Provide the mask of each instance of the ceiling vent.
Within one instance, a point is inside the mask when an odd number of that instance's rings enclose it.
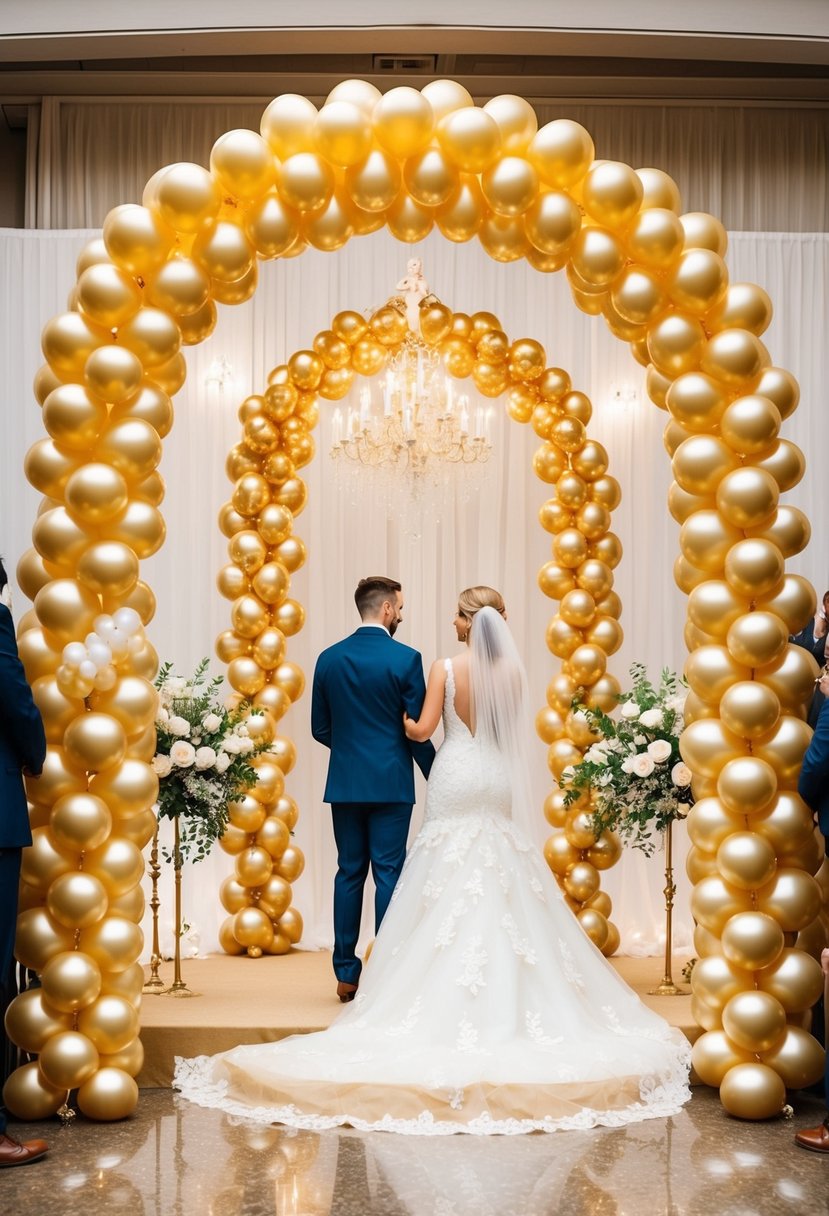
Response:
[[[437,55],[373,55],[373,68],[375,72],[410,74],[413,73],[427,73],[432,74],[436,71],[437,63]]]

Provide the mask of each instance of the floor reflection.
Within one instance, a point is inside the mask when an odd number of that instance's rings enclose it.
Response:
[[[0,1212],[39,1216],[300,1216],[596,1216],[626,1216],[631,1213],[736,1216],[828,1211],[826,1161],[793,1146],[794,1130],[818,1122],[822,1108],[817,1099],[801,1098],[794,1120],[747,1125],[728,1118],[711,1090],[696,1090],[692,1101],[676,1118],[592,1131],[509,1137],[410,1137],[342,1131],[317,1133],[248,1124],[185,1103],[167,1091],[144,1091],[137,1116],[122,1124],[94,1125],[80,1119],[63,1131],[55,1124],[29,1125],[23,1135],[46,1135],[52,1150],[42,1162],[4,1174],[0,1194]]]

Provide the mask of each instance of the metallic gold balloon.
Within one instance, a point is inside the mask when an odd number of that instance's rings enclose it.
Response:
[[[287,713],[291,705],[290,699],[278,686],[272,683],[266,683],[253,699],[254,706],[267,711],[273,720],[277,721]]]
[[[40,1054],[39,1063],[40,1069],[48,1083],[64,1090],[74,1089],[95,1074],[99,1066],[99,1054],[97,1048],[85,1034],[74,1031],[62,1031],[45,1043]]]
[[[690,881],[695,884],[708,877],[716,876],[718,872],[716,857],[703,851],[696,847],[691,847],[688,852],[685,865],[686,873]],[[707,952],[709,953],[719,953],[719,943],[717,939],[717,948]]]
[[[39,1064],[35,1061],[19,1067],[10,1075],[3,1088],[3,1102],[12,1115],[20,1119],[33,1121],[46,1119],[55,1114],[60,1106],[65,1103],[67,1093],[66,1089],[53,1087],[40,1072]]]
[[[435,119],[431,106],[426,98],[417,90],[404,86],[391,89],[379,99],[372,114],[375,134],[380,144],[390,153],[400,159],[405,159],[420,151],[428,142],[433,130]]]
[[[342,247],[354,233],[353,213],[354,209],[349,200],[344,200],[334,194],[325,205],[313,213],[305,216],[303,220],[302,233],[308,243],[325,252],[332,252]]]
[[[117,897],[129,890],[139,882],[144,871],[144,864],[140,849],[132,841],[113,835],[105,844],[96,849],[85,854],[84,864],[88,871],[98,876],[110,895]]]
[[[251,906],[242,909],[236,913],[233,919],[233,935],[238,943],[246,948],[256,945],[265,950],[272,942],[274,933],[273,926],[267,914],[259,908]]]
[[[587,935],[597,948],[604,951],[607,945],[609,936],[609,927],[606,917],[599,911],[592,907],[584,907],[577,914],[577,918]],[[565,888],[569,879],[565,878]]]
[[[692,909],[695,919],[712,933],[720,935],[729,919],[736,914],[751,910],[751,896],[744,890],[730,886],[721,877],[710,877],[703,880],[695,886],[692,896]]]
[[[42,968],[41,981],[44,998],[52,1008],[62,1012],[75,1012],[92,1003],[99,996],[101,985],[101,973],[97,963],[90,957],[78,950],[70,950],[53,955]]]
[[[274,868],[276,874],[287,882],[292,883],[296,881],[304,870],[304,857],[300,849],[293,845],[289,845]]]
[[[766,367],[761,373],[755,391],[759,395],[772,401],[783,419],[789,417],[797,407],[800,397],[800,392],[798,382],[789,372],[782,368],[772,367]]]
[[[167,259],[175,238],[174,234],[157,212],[143,206],[125,204],[114,208],[107,214],[103,226],[103,238],[109,255],[115,263],[131,273],[147,277]]]
[[[692,1049],[692,1067],[703,1084],[719,1088],[728,1072],[739,1064],[747,1064],[753,1062],[755,1058],[750,1052],[737,1048],[729,1039],[723,1030],[713,1030],[705,1033],[696,1040]]]
[[[777,545],[785,557],[793,556],[801,552],[808,545],[811,534],[811,526],[805,514],[797,508],[789,505],[780,505],[777,510],[772,522],[749,530],[752,535],[757,535],[769,540]]]
[[[89,793],[105,801],[117,819],[126,819],[148,810],[158,798],[158,778],[149,763],[136,759],[125,759],[120,766],[95,775],[89,784]]]
[[[137,1085],[133,1078],[120,1068],[110,1067],[101,1067],[97,1073],[80,1087],[77,1094],[78,1107],[87,1118],[99,1121],[109,1122],[129,1117],[134,1112],[138,1102],[139,1092]]]
[[[107,411],[104,402],[79,384],[62,384],[50,393],[42,408],[43,423],[52,438],[64,448],[85,453],[97,443],[106,425]]]
[[[51,806],[60,798],[68,794],[85,792],[87,784],[86,774],[79,769],[70,759],[63,749],[49,744],[41,774],[38,778],[27,777],[26,782],[28,796],[31,801],[43,806]]]
[[[275,171],[274,157],[266,141],[259,135],[247,129],[237,129],[225,133],[214,143],[210,156],[210,169],[223,188],[236,197],[248,201],[256,200],[273,184]]]
[[[250,834],[230,824],[219,839],[220,847],[226,852],[232,855],[237,855],[250,846]]]
[[[774,917],[785,932],[797,932],[805,927],[818,916],[821,906],[821,891],[815,879],[804,871],[796,869],[780,868],[771,882],[757,891],[757,905],[760,910]]]
[[[24,882],[39,890],[46,891],[58,876],[77,867],[79,859],[78,854],[60,849],[52,839],[48,827],[34,827],[32,834],[34,842],[24,852],[21,859],[21,876]]]
[[[529,158],[535,166],[542,180],[548,185],[564,189],[582,180],[594,158],[594,143],[588,132],[580,124],[567,119],[557,119],[540,128],[530,142],[528,153]]]
[[[49,886],[46,903],[49,914],[57,923],[72,930],[81,930],[93,925],[104,917],[107,909],[107,890],[94,874],[78,871],[70,871],[58,876]]]
[[[623,248],[613,233],[597,227],[582,227],[575,237],[570,251],[571,267],[587,289],[602,289],[610,287],[624,267],[625,260]]]
[[[125,1072],[131,1077],[136,1077],[142,1070],[145,1056],[144,1049],[140,1039],[136,1038],[121,1051],[113,1053],[99,1055],[100,1068],[115,1069]]]
[[[774,918],[763,913],[754,911],[736,914],[723,929],[722,940],[722,950],[728,960],[738,967],[751,971],[758,971],[771,966],[780,956],[784,948],[784,936],[782,928]],[[743,840],[753,834],[743,832],[737,837],[732,837],[721,846],[719,857],[725,847],[732,847],[732,852],[725,860],[732,861],[736,855],[732,842],[738,839]],[[759,850],[752,855],[755,870],[759,872],[761,866]],[[746,873],[745,860],[748,852],[742,852],[739,856],[742,871]],[[773,870],[774,854],[771,850],[771,865],[765,868]],[[762,846],[768,843],[755,836],[755,842],[759,839]],[[741,879],[739,886],[746,886],[746,882]],[[729,871],[733,873],[734,867],[729,864]]]
[[[700,364],[702,370],[729,385],[740,387],[747,381],[754,381],[770,362],[768,352],[756,336],[743,329],[729,329],[713,335],[709,340]],[[758,383],[756,391],[761,391]]]
[[[692,371],[681,375],[671,383],[666,395],[666,404],[672,415],[681,425],[692,431],[707,432],[720,421],[728,407],[728,395],[724,387],[711,377],[700,372]]]
[[[681,313],[669,313],[655,324],[648,334],[648,348],[653,362],[659,371],[672,378],[699,369],[706,346],[705,330],[697,319]]]
[[[689,838],[695,847],[712,855],[725,840],[744,826],[744,822],[731,813],[721,800],[715,797],[704,797],[697,800],[688,813],[686,821]]]
[[[727,641],[728,650],[737,662],[747,667],[760,667],[772,663],[782,656],[788,644],[788,630],[781,618],[772,613],[758,610],[748,614],[732,624],[728,630]]]
[[[273,875],[261,886],[258,905],[272,921],[276,922],[280,919],[290,906],[291,894],[291,888],[289,883],[277,875]]]
[[[727,582],[739,596],[753,599],[778,591],[784,575],[784,561],[780,550],[770,541],[759,539],[747,539],[736,543],[729,551],[726,557],[724,571]],[[783,598],[781,605],[786,604],[789,613],[795,612],[795,619],[799,619],[806,602],[800,584],[789,583],[788,595]],[[764,602],[763,607],[770,611],[777,611],[776,597],[771,601]]]
[[[117,541],[106,541],[90,545],[79,559],[77,567],[77,577],[84,586],[99,594],[120,595],[125,594],[134,587],[138,579],[139,568],[138,559],[133,551],[127,545]]]
[[[142,300],[141,290],[134,277],[117,267],[110,264],[101,263],[88,267],[79,277],[77,287],[79,308],[93,322],[106,328],[116,328],[135,315],[141,306]]]
[[[197,233],[191,252],[192,259],[210,278],[220,284],[229,284],[238,281],[250,271],[254,261],[255,254],[253,246],[245,231],[239,224],[220,219],[208,221]]]
[[[33,970],[41,971],[49,959],[63,952],[72,950],[74,938],[73,934],[51,918],[44,907],[40,906],[20,911],[17,921],[15,947],[15,956],[22,965]]]
[[[805,1011],[812,1008],[819,998],[823,987],[823,978],[819,962],[801,949],[790,949],[779,952],[772,965],[765,968],[757,978],[760,989],[773,995],[788,1013]]]
[[[250,888],[260,887],[270,876],[272,871],[272,858],[266,850],[260,847],[252,847],[248,846],[236,856],[235,870],[236,878],[241,885]]]
[[[761,814],[769,808],[777,792],[777,776],[773,767],[766,760],[756,756],[739,756],[730,760],[722,769],[717,780],[717,793],[727,811],[735,815],[750,815]]]
[[[146,299],[148,303],[177,317],[193,317],[208,304],[210,279],[199,266],[188,257],[174,256],[161,267],[145,290]]]
[[[277,157],[282,160],[296,153],[313,148],[313,134],[317,118],[317,109],[307,98],[294,94],[284,94],[274,99],[268,106],[261,119],[260,131]]]
[[[431,230],[434,222],[433,213],[414,201],[403,189],[387,210],[387,222],[390,231],[397,239],[406,243],[414,243],[425,238]]]
[[[739,681],[724,692],[720,705],[720,717],[729,730],[742,738],[755,739],[767,734],[774,728],[780,716],[781,709],[779,699],[772,689],[756,681]]]
[[[688,603],[688,619],[700,630],[715,638],[724,638],[731,624],[750,609],[750,601],[740,596],[736,595],[728,583],[717,579],[709,579],[697,585],[690,593]]]
[[[438,149],[430,148],[408,159],[404,167],[403,179],[407,190],[415,201],[425,206],[438,206],[446,202],[458,188],[459,178],[457,170]]]
[[[621,688],[617,679],[606,672],[590,686],[586,693],[586,703],[590,709],[599,709],[603,712],[609,713],[618,705]]]
[[[736,456],[720,438],[710,435],[693,435],[680,443],[675,452],[672,463],[673,473],[679,485],[688,493],[700,496],[713,496],[726,475],[738,469],[739,462]]]
[[[657,274],[638,268],[632,267],[624,271],[615,284],[611,292],[611,304],[616,313],[624,321],[637,325],[651,323],[668,308],[668,299],[663,286]]]
[[[718,305],[724,297],[728,286],[728,276],[724,261],[717,253],[707,249],[689,248],[682,255],[672,275],[669,290],[676,306],[694,315],[703,315]]]
[[[227,877],[221,884],[219,894],[222,905],[227,911],[233,914],[250,905],[251,894],[250,889],[241,885],[233,877]]]
[[[724,646],[702,646],[687,658],[684,674],[692,690],[704,700],[717,704],[728,687],[737,680],[746,679],[750,676],[750,669],[737,663]]]
[[[825,1054],[824,1050],[815,1038],[805,1030],[798,1026],[788,1025],[782,1043],[770,1051],[762,1054],[763,1063],[775,1071],[786,1088],[800,1089],[816,1083],[823,1075]]]
[[[63,381],[76,381],[81,379],[86,362],[91,353],[106,342],[106,330],[86,320],[78,312],[68,312],[53,317],[42,330],[41,344],[44,356],[56,377]]]
[[[771,474],[757,468],[746,466],[726,474],[718,485],[716,499],[718,509],[725,519],[736,527],[744,529],[765,527],[776,511],[780,490]]]
[[[767,454],[774,445],[780,430],[781,416],[777,406],[768,398],[754,394],[736,399],[729,405],[720,418],[721,434],[730,447],[741,455],[751,457]]]
[[[693,212],[681,215],[680,220],[685,236],[685,247],[711,250],[724,257],[727,246],[727,233],[721,222],[713,216],[705,213]]]
[[[723,1026],[727,1034],[738,1047],[756,1052],[769,1051],[777,1044],[784,1034],[786,1026],[785,1011],[779,1001],[768,993],[756,990],[738,993],[729,1000],[723,1009]]]
[[[72,457],[55,446],[51,439],[42,439],[33,445],[25,455],[23,467],[27,479],[35,488],[48,497],[55,498],[62,497],[67,480],[84,456],[79,452]]]
[[[797,633],[807,624],[816,611],[816,601],[814,588],[804,577],[796,575],[784,575],[781,581],[768,589],[774,592],[761,600],[757,605],[781,617],[791,633]],[[743,542],[747,545],[759,544],[770,545],[775,554],[779,553],[777,547],[766,541],[755,540]]]
[[[124,757],[126,745],[126,736],[121,722],[108,714],[91,712],[81,715],[68,726],[64,736],[64,746],[70,761],[89,772],[97,773],[118,766]]]
[[[628,166],[620,162],[604,161],[596,164],[586,175],[582,188],[582,196],[585,209],[596,222],[612,229],[623,228],[632,222],[639,210],[643,199],[643,184],[635,172]]]
[[[694,995],[714,1009],[721,1010],[736,995],[747,990],[752,985],[753,975],[722,956],[712,955],[699,959],[692,974],[692,987]]]
[[[252,697],[265,686],[265,674],[252,657],[241,656],[233,659],[228,665],[227,672],[227,679],[231,686],[247,698]],[[244,597],[246,601],[253,597]],[[238,630],[238,625],[236,621],[235,626]]]
[[[143,917],[146,905],[144,893],[139,884],[116,898],[109,898],[108,919],[119,918],[137,927]],[[119,832],[142,848],[152,839],[157,822],[152,811],[148,811],[119,824]],[[133,826],[145,820],[150,820],[150,832],[140,842],[131,835]],[[111,933],[108,923],[101,926],[102,933],[106,926],[107,936]],[[143,934],[138,939],[143,946]],[[103,991],[108,989],[106,978]],[[140,993],[141,984],[137,988]]]
[[[25,990],[15,997],[7,1009],[5,1017],[5,1029],[10,1040],[22,1050],[30,1054],[39,1054],[47,1042],[55,1035],[72,1029],[72,1015],[53,1010],[44,1002],[42,990],[38,987]]]
[[[524,153],[538,131],[536,115],[531,105],[521,97],[507,94],[495,97],[486,103],[483,109],[496,123],[500,132],[504,152],[520,155]]]
[[[292,599],[287,599],[277,607],[274,617],[274,622],[284,635],[293,636],[302,629],[305,619],[305,612],[302,606],[296,601]]]
[[[721,517],[717,510],[699,510],[688,518],[682,526],[680,533],[680,545],[684,558],[693,565],[714,575],[718,575],[723,571],[727,555],[732,546],[743,538],[740,531]]]

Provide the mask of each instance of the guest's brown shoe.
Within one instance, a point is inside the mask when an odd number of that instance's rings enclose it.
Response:
[[[0,1135],[0,1168],[27,1164],[40,1158],[47,1152],[48,1146],[46,1142],[40,1139],[19,1143],[7,1135]]]
[[[814,1152],[829,1153],[829,1117],[818,1127],[799,1131],[795,1136],[795,1141],[800,1147]]]
[[[337,994],[340,1002],[345,1003],[353,1001],[357,991],[357,985],[343,981],[339,981],[337,985]]]

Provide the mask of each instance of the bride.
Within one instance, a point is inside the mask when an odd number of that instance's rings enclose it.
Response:
[[[177,1061],[174,1085],[190,1101],[261,1121],[317,1130],[341,1125],[411,1134],[505,1134],[618,1125],[675,1114],[688,1099],[690,1049],[686,1039],[641,1003],[589,940],[567,906],[550,870],[518,822],[530,809],[527,747],[526,676],[507,624],[502,597],[489,587],[476,587],[462,592],[454,624],[465,653],[433,664],[420,720],[403,722],[409,739],[428,739],[442,716],[445,735],[430,775],[423,827],[413,843],[355,999],[326,1031],[237,1048],[217,1056]]]

